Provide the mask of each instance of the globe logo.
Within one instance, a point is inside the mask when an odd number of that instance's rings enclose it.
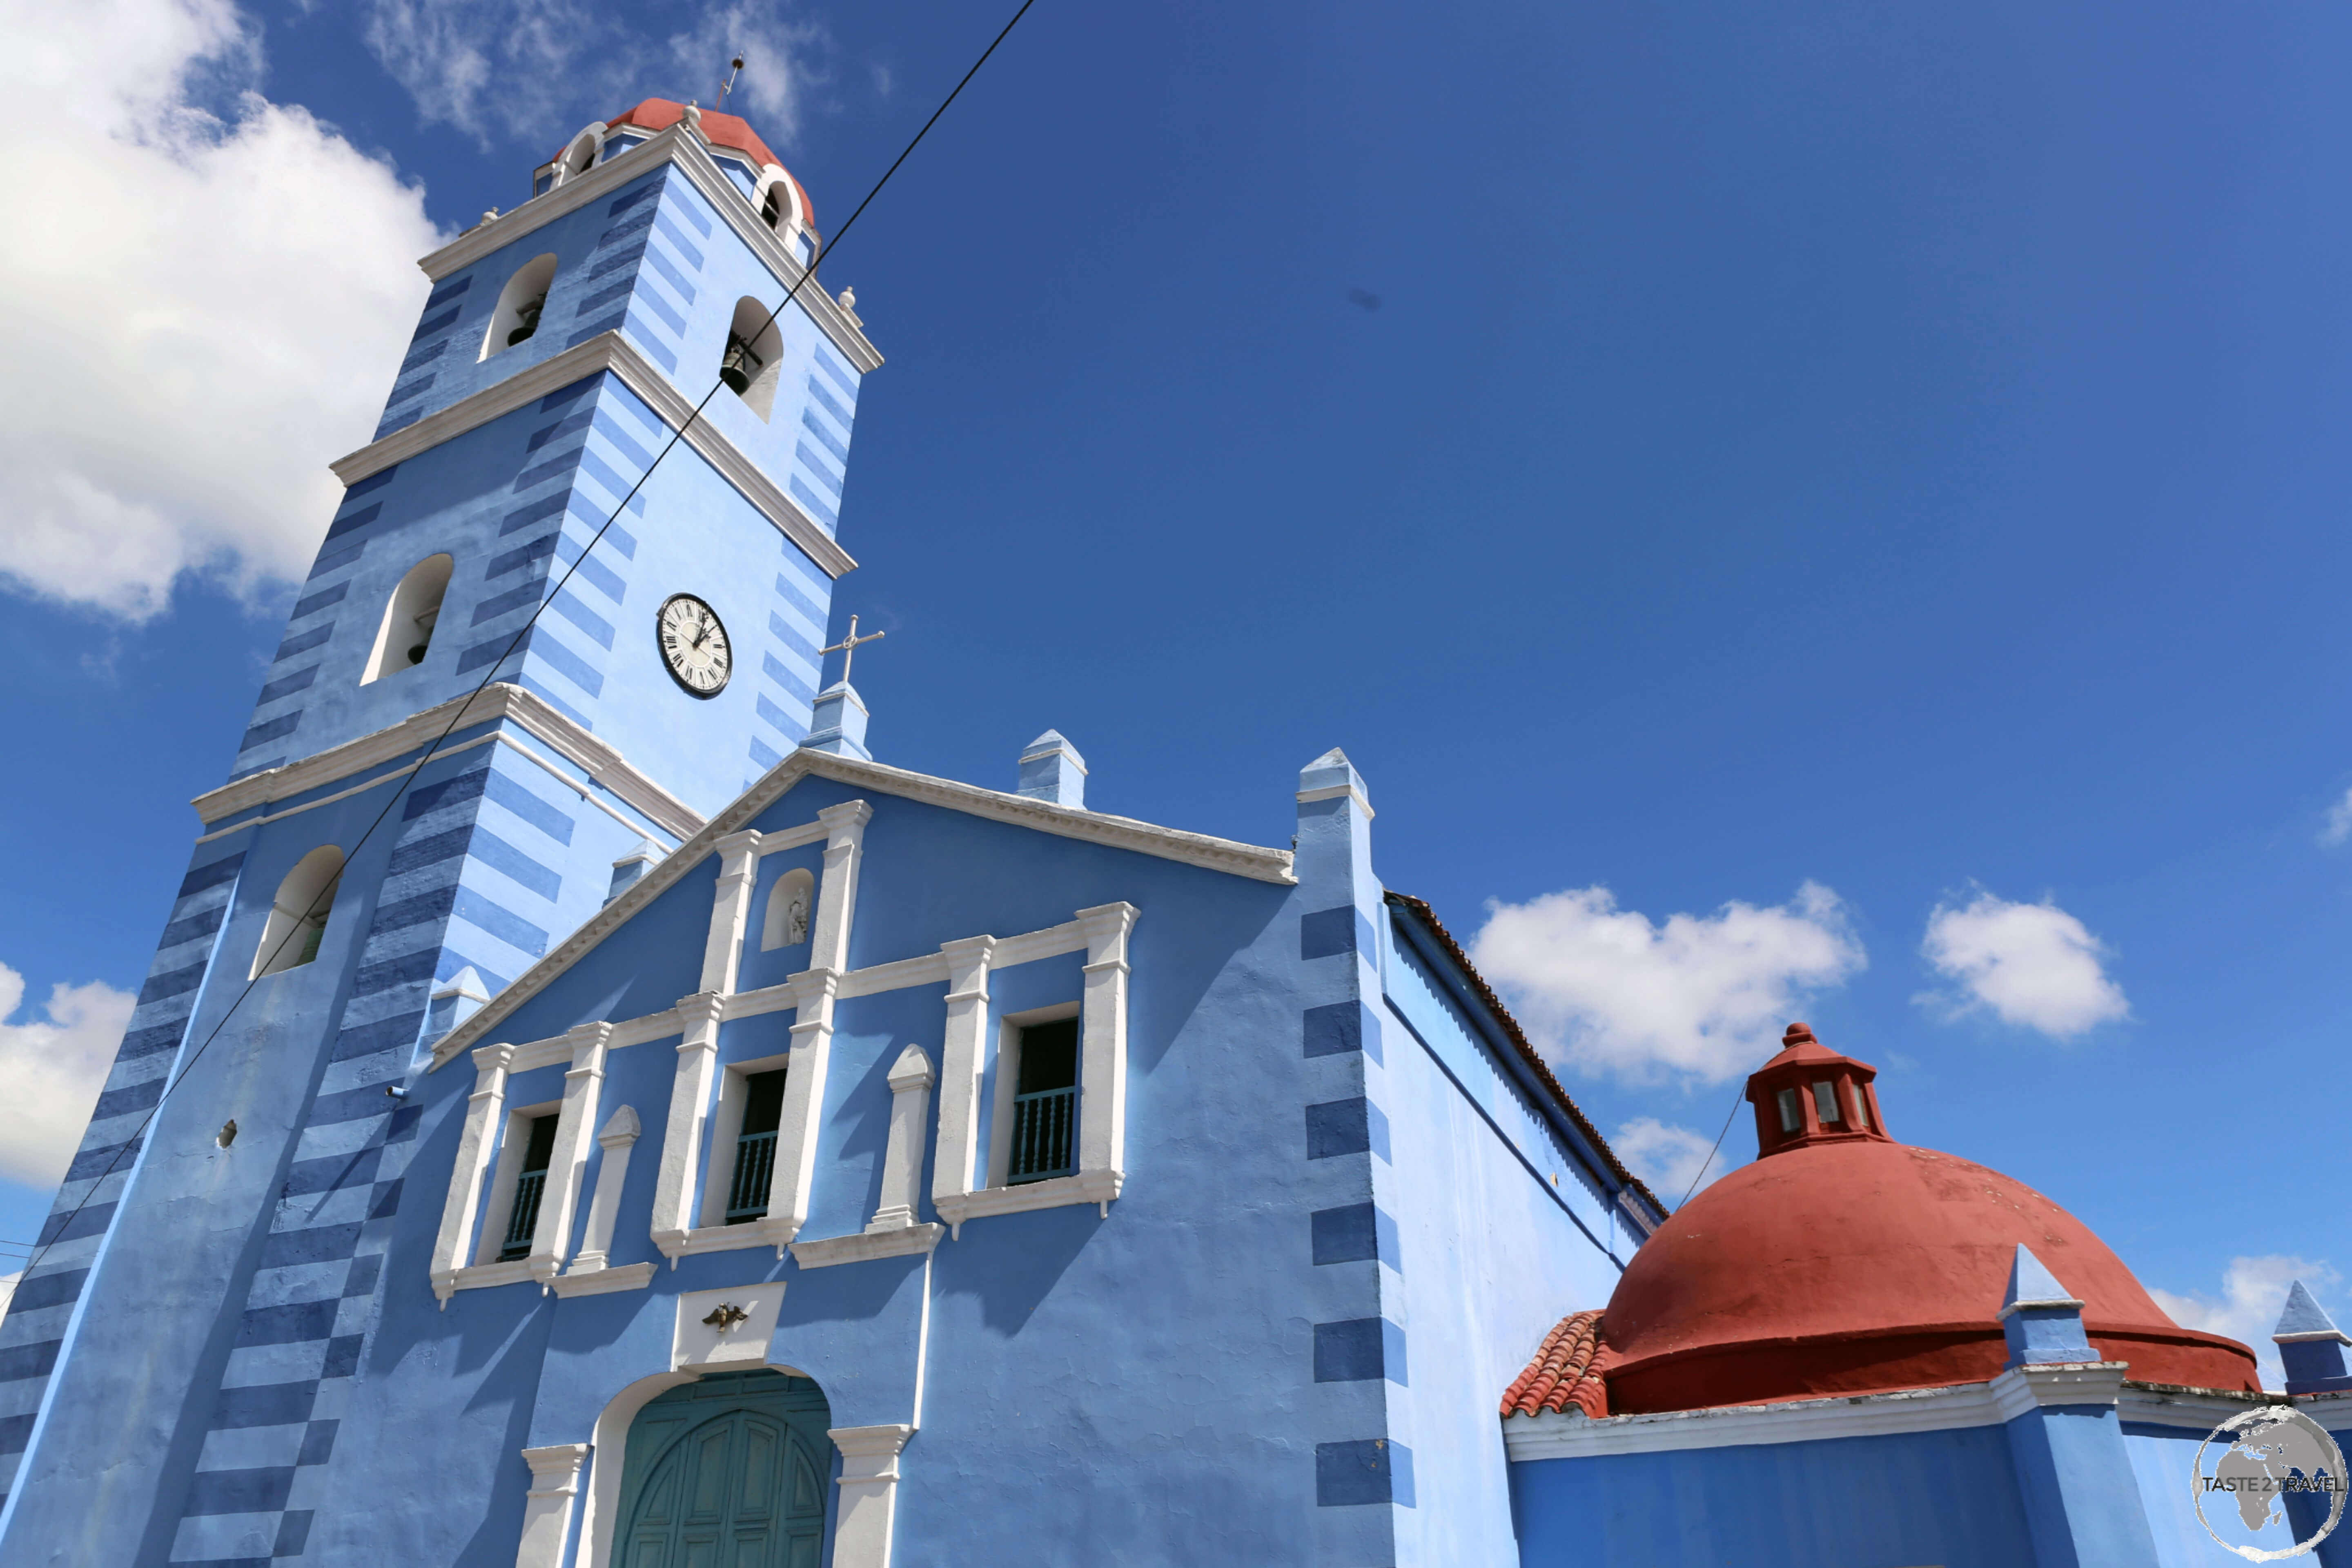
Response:
[[[2279,1561],[2309,1554],[2336,1529],[2344,1510],[2347,1482],[2344,1455],[2327,1432],[2303,1413],[2284,1405],[2250,1408],[2222,1423],[2200,1445],[2192,1477],[2192,1498],[2199,1519],[2218,1543],[2250,1562]]]

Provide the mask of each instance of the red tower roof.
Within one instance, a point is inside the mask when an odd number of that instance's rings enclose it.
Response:
[[[700,111],[700,132],[712,145],[738,150],[751,157],[760,167],[772,163],[782,168],[781,161],[742,117],[706,110]],[[684,117],[685,106],[675,101],[650,97],[606,121],[608,129],[630,124],[653,133],[667,129]],[[813,225],[814,216],[804,187],[787,171],[785,175],[800,198],[803,216]]]
[[[2174,1326],[2120,1259],[2079,1220],[2027,1185],[1961,1158],[1893,1142],[1877,1112],[1870,1066],[1827,1050],[1797,1024],[1781,1052],[1749,1079],[1762,1156],[1696,1195],[1639,1247],[1603,1315],[1608,1409],[1615,1413],[1665,1411],[1989,1381],[2003,1370],[2008,1353],[1999,1314],[2017,1244],[2025,1243],[2084,1306],[2085,1330],[2103,1359],[2128,1362],[2134,1381],[2258,1391],[2253,1354],[2237,1342]]]

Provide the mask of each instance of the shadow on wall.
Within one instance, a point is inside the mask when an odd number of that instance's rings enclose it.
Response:
[[[967,1224],[962,1240],[941,1248],[942,1264],[934,1277],[936,1298],[977,1297],[985,1326],[1008,1337],[1018,1334],[1105,1222],[1095,1205],[1082,1205],[982,1218]]]

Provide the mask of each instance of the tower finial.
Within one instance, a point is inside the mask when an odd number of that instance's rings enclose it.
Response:
[[[879,639],[887,636],[887,632],[879,631],[861,637],[857,633],[858,616],[853,613],[848,633],[841,642],[820,649],[820,656],[839,650],[845,654],[845,660],[841,681],[845,685],[850,681],[850,668],[856,647],[865,643]]]

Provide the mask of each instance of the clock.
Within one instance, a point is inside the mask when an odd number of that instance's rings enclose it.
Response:
[[[677,594],[663,602],[656,617],[657,638],[664,664],[675,680],[691,696],[707,699],[716,696],[727,684],[731,672],[731,649],[725,628],[711,607],[694,595]]]

